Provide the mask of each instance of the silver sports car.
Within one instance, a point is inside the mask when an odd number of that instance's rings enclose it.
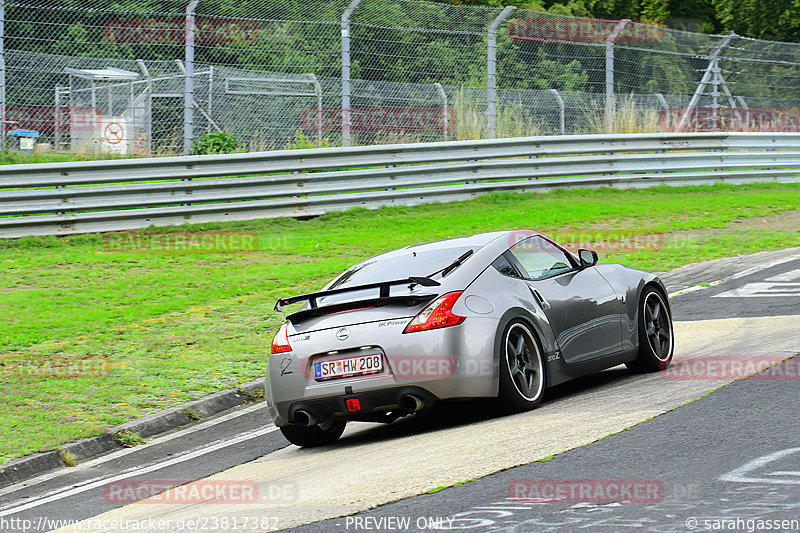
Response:
[[[291,314],[273,339],[267,373],[266,399],[271,416],[289,441],[300,446],[317,446],[337,441],[349,420],[390,422],[405,415],[424,410],[439,400],[495,397],[506,410],[529,410],[541,402],[545,389],[571,379],[624,363],[635,372],[657,371],[669,365],[673,352],[673,329],[667,293],[661,280],[655,275],[616,264],[597,264],[597,253],[582,248],[575,254],[533,231],[501,231],[405,247],[364,260],[342,273],[319,292],[279,299],[274,309],[280,311],[289,304],[304,304]]]

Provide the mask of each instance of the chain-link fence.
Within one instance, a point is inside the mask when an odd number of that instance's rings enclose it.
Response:
[[[0,52],[0,138],[14,148],[29,149],[34,143],[58,150],[91,150],[146,154],[182,153],[203,134],[221,130],[236,136],[250,150],[578,133],[697,130],[798,130],[800,45],[753,40],[733,35],[698,34],[629,21],[585,19],[511,8],[504,9],[407,0],[123,0],[111,4],[98,0],[0,0],[3,28]]]

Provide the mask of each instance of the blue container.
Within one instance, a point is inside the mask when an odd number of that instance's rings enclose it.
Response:
[[[26,153],[32,153],[37,139],[40,135],[40,132],[36,130],[24,130],[19,129],[8,131],[7,134],[11,138],[9,144],[9,149],[15,151]]]

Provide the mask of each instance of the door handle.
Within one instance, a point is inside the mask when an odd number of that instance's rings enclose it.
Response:
[[[538,290],[534,289],[529,286],[529,288],[535,298],[542,308],[543,310],[547,310],[551,308],[551,306],[548,301],[544,298]]]

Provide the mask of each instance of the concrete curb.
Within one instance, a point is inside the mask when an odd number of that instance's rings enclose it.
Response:
[[[179,405],[112,428],[107,434],[84,439],[63,446],[58,450],[31,455],[14,460],[0,466],[0,487],[4,487],[36,476],[45,472],[65,465],[61,457],[62,453],[71,455],[77,460],[84,460],[124,447],[114,440],[114,435],[123,431],[134,433],[145,438],[188,425],[249,402],[259,401],[263,400],[264,378],[243,384],[236,388],[219,391],[208,396]],[[191,417],[186,414],[191,413]]]

